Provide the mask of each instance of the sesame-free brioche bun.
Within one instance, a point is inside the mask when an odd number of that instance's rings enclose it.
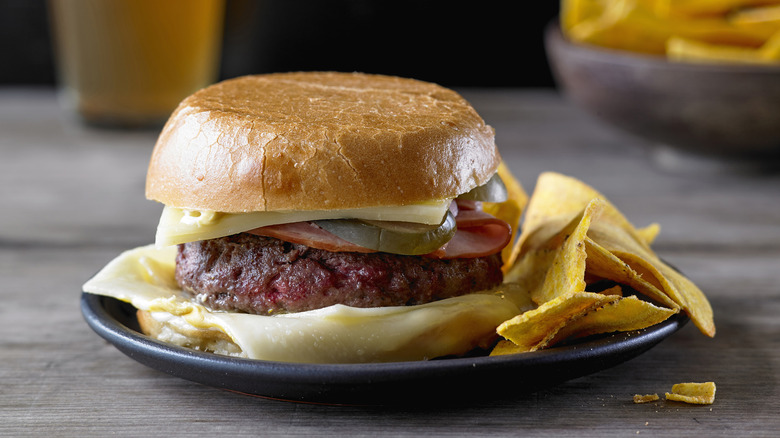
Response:
[[[494,140],[494,131],[458,93],[435,84],[410,79],[357,73],[302,72],[239,77],[207,87],[186,98],[168,120],[154,148],[147,175],[146,196],[168,206],[233,213],[240,212],[297,210],[325,210],[409,204],[454,197],[484,183],[496,172],[500,159]]]

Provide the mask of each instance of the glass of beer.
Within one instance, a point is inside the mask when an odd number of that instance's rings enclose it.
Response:
[[[181,100],[201,88],[214,82],[218,76],[225,0],[50,0],[49,5],[56,53],[61,100],[88,124],[113,127],[145,127],[162,125]]]

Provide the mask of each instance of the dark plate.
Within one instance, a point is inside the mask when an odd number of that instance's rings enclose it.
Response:
[[[679,314],[658,325],[642,330],[591,338],[572,344],[531,353],[493,357],[483,356],[412,362],[361,364],[300,364],[235,358],[200,352],[159,342],[139,332],[134,308],[128,304],[112,298],[83,293],[81,299],[82,314],[93,330],[121,351],[142,364],[175,376],[210,386],[247,394],[290,401],[335,404],[377,404],[446,402],[451,403],[488,397],[499,398],[540,389],[611,367],[641,354],[678,330],[689,320],[686,316]]]

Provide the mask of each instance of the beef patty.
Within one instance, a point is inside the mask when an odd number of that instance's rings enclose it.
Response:
[[[341,304],[356,307],[376,307],[420,304],[491,288],[500,284],[503,279],[500,254],[477,258],[442,260],[423,257],[376,253],[331,252],[272,238],[243,233],[232,236],[178,245],[176,280],[184,290],[212,309],[261,314],[280,312],[297,312]]]

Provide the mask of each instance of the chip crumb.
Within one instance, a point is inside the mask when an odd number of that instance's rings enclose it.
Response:
[[[633,397],[633,402],[639,404],[643,403],[647,403],[659,400],[659,395],[657,394],[647,394],[643,395],[639,394],[635,394]]]
[[[692,404],[701,404],[705,405],[712,404],[715,398],[716,387],[714,382],[706,382],[700,383],[691,382],[687,383],[681,383],[673,385],[671,392],[665,394],[667,400],[676,401]]]

